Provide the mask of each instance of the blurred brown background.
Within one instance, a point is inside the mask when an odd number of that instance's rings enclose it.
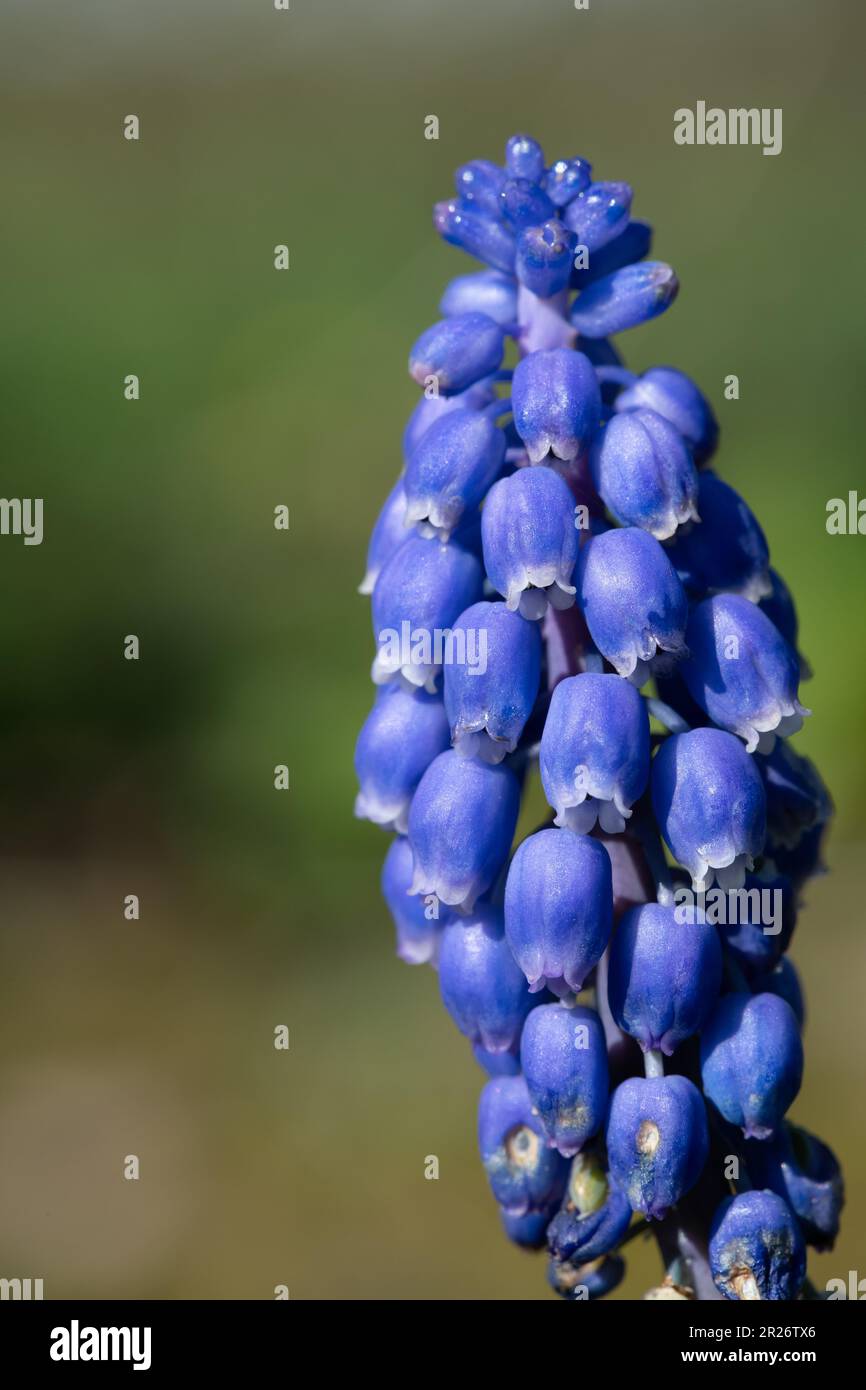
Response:
[[[797,744],[817,759],[838,801],[828,877],[813,886],[792,947],[809,1003],[806,1082],[792,1114],[831,1142],[845,1163],[850,1198],[838,1250],[809,1264],[816,1282],[865,1267],[862,1008],[866,958],[861,922],[864,822],[866,538],[826,536],[825,502],[863,484],[862,7],[852,1],[734,0],[721,7],[666,0],[593,0],[585,13],[563,0],[423,4],[420,0],[298,0],[283,14],[268,0],[48,0],[0,2],[0,143],[6,195],[0,237],[7,305],[0,334],[4,495],[45,498],[44,545],[1,537],[0,832],[0,1276],[43,1277],[47,1296],[270,1298],[279,1282],[296,1298],[547,1298],[542,1261],[507,1247],[475,1155],[475,1105],[483,1078],[440,1006],[433,973],[398,965],[376,883],[386,837],[353,819],[352,742],[371,698],[369,611],[357,594],[369,526],[399,466],[399,436],[414,397],[404,361],[448,279],[469,263],[434,239],[429,210],[466,158],[495,157],[516,128],[536,134],[551,156],[585,154],[601,177],[628,179],[683,287],[673,311],[624,342],[631,365],[671,362],[691,372],[714,401],[724,429],[719,467],[756,509],[801,609],[802,644],[817,673],[804,694],[815,713]],[[697,102],[784,108],[784,151],[674,146],[673,110]],[[658,1274],[652,1248],[637,1244],[621,1296],[637,1297]],[[291,792],[273,791],[273,766],[290,765]],[[273,271],[273,246],[290,245],[291,271]],[[121,138],[126,114],[141,116],[140,143]],[[122,660],[125,634],[140,635],[141,661]],[[141,895],[141,921],[123,920],[125,894]],[[722,400],[723,376],[740,375],[741,400]],[[291,506],[291,532],[272,529],[276,504]],[[123,377],[140,374],[141,401],[123,400]],[[140,1182],[123,1181],[124,1155],[140,1156]],[[424,1155],[439,1155],[441,1181],[424,1181]],[[289,1025],[290,1052],[274,1051],[273,1028]],[[422,138],[428,113],[440,116],[439,142]]]

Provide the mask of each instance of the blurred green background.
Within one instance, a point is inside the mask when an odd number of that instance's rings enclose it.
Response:
[[[714,402],[724,430],[719,467],[756,509],[801,609],[802,643],[816,673],[804,696],[815,712],[797,745],[817,758],[838,802],[828,876],[813,886],[792,947],[809,1001],[806,1081],[793,1115],[831,1141],[846,1165],[850,1198],[838,1250],[811,1263],[815,1282],[864,1266],[863,929],[866,539],[825,534],[825,502],[863,484],[862,6],[837,0],[732,0],[724,6],[641,0],[479,1],[297,0],[282,14],[267,0],[2,1],[0,136],[4,179],[2,364],[3,495],[45,498],[45,544],[0,537],[2,929],[0,940],[0,1276],[44,1277],[46,1297],[270,1297],[279,1282],[296,1298],[547,1298],[542,1261],[507,1247],[475,1156],[474,1111],[483,1077],[440,1007],[434,973],[398,965],[376,881],[386,837],[353,819],[353,738],[371,700],[368,603],[357,596],[368,530],[400,464],[399,436],[415,395],[404,362],[448,278],[470,264],[433,237],[429,209],[468,157],[498,158],[506,135],[526,128],[555,156],[583,153],[602,177],[628,179],[683,287],[673,311],[625,340],[630,365],[670,362],[693,373]],[[674,146],[673,110],[696,103],[784,108],[784,152]],[[657,1277],[654,1252],[638,1242],[621,1296],[636,1297]],[[121,138],[127,113],[141,117],[140,143]],[[125,894],[141,895],[141,921],[123,919]],[[291,791],[273,790],[274,764],[290,766]],[[124,1155],[140,1156],[140,1182],[123,1181]],[[140,662],[121,656],[126,633],[141,637]],[[289,534],[272,528],[277,504],[292,508]],[[140,375],[141,401],[124,401],[123,378]],[[273,246],[285,242],[292,269],[273,270]],[[722,399],[726,374],[740,376],[740,401]],[[290,1051],[274,1051],[273,1028],[290,1027]],[[440,1181],[424,1181],[425,1155],[440,1157]],[[439,142],[423,139],[425,115],[439,115]]]

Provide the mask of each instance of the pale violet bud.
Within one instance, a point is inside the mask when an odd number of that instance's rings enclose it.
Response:
[[[608,530],[594,537],[582,548],[578,565],[578,595],[592,639],[598,649],[620,674],[639,687],[660,664],[659,651],[670,659],[681,657],[685,650],[684,636],[688,613],[687,600],[679,580],[659,542],[644,530],[631,527]]]
[[[759,606],[736,594],[720,594],[698,604],[692,611],[685,636],[690,655],[681,670],[690,693],[715,724],[745,739],[748,752],[771,753],[777,736],[786,737],[799,731],[809,711],[798,700],[800,665],[796,654]]]
[[[435,229],[443,239],[496,269],[513,274],[515,261],[516,243],[514,232],[490,215],[477,211],[454,200],[435,204],[433,220]]]
[[[500,193],[508,177],[507,171],[489,160],[473,160],[459,167],[455,175],[455,188],[464,207],[497,218],[500,210]]]
[[[435,894],[441,902],[469,913],[478,898],[492,887],[507,859],[515,829],[519,807],[520,791],[518,779],[508,767],[465,758],[452,750],[439,755],[427,769],[413,798],[409,816],[408,833],[415,863],[411,893]]]
[[[591,472],[596,489],[611,513],[622,525],[644,528],[659,540],[667,540],[686,522],[699,520],[697,508],[698,478],[690,450],[679,431],[661,416],[650,409],[638,409],[627,414],[615,415],[596,437],[590,456]]]
[[[592,170],[590,163],[583,158],[577,158],[557,160],[546,173],[545,188],[549,196],[556,206],[562,208],[590,186]]]
[[[568,286],[572,270],[574,235],[560,222],[551,218],[542,224],[526,227],[518,237],[516,268],[519,281],[535,295],[541,298],[549,298],[558,294]]]
[[[641,261],[621,268],[590,284],[578,297],[571,311],[570,319],[579,334],[587,338],[606,337],[639,325],[663,313],[674,300],[680,286],[673,269],[665,263],[654,261]]]
[[[600,390],[593,366],[583,354],[569,348],[555,348],[531,353],[516,365],[512,385],[512,402],[515,426],[526,447],[531,463],[541,463],[549,453],[564,461],[574,460],[585,450],[598,425],[601,414]]]
[[[447,540],[466,512],[476,507],[500,471],[505,457],[506,436],[486,414],[468,410],[449,412],[433,423],[418,442],[408,462],[403,482],[406,499],[405,524],[419,523],[423,534]]]
[[[762,780],[755,761],[735,736],[719,729],[703,728],[665,738],[652,764],[652,803],[658,826],[674,858],[691,872],[693,890],[703,891],[711,887],[715,878],[723,889],[740,889],[764,846],[766,830],[766,799]]]
[[[360,787],[355,804],[355,814],[386,828],[405,832],[411,799],[421,777],[435,757],[449,745],[449,727],[442,700],[422,690],[412,691],[399,684],[385,686],[379,693],[358,737],[355,752],[355,767]]]
[[[538,695],[541,664],[541,637],[538,624],[527,622],[503,603],[481,602],[467,609],[453,626],[454,654],[443,670],[445,708],[455,749],[466,757],[476,755],[489,762],[499,762],[515,748]]]
[[[505,930],[512,951],[534,993],[546,988],[561,998],[578,992],[608,946],[612,925],[613,895],[611,861],[603,845],[591,837],[576,835],[565,829],[543,829],[520,843],[509,868],[505,894]]]
[[[548,802],[556,811],[556,824],[586,834],[598,823],[608,833],[622,832],[633,805],[645,791],[649,774],[649,720],[646,705],[634,686],[615,675],[584,673],[560,681],[553,693],[542,736],[540,752],[540,775]]]
[[[458,394],[497,370],[502,362],[505,337],[502,327],[485,313],[469,312],[444,318],[427,329],[414,344],[409,356],[409,371],[413,379],[422,387],[435,378],[440,395]]]
[[[448,545],[412,534],[389,558],[377,579],[372,598],[372,624],[378,652],[373,664],[372,677],[377,684],[385,684],[401,674],[410,684],[435,689],[435,680],[443,664],[448,631],[461,612],[481,597],[483,578],[482,566],[473,554],[454,543]]]
[[[485,567],[491,583],[505,598],[508,607],[530,620],[542,617],[550,604],[558,610],[573,606],[575,595],[573,576],[578,550],[578,533],[575,522],[575,502],[567,483],[549,467],[521,468],[493,485],[487,497],[482,512],[482,539]]]
[[[592,184],[568,202],[563,214],[564,222],[575,234],[579,244],[585,246],[590,253],[601,248],[614,239],[624,230],[628,222],[632,198],[632,190],[628,184],[620,182],[602,182]]]
[[[512,179],[525,179],[537,184],[541,181],[545,168],[543,149],[537,141],[525,134],[516,134],[508,139],[506,146],[506,170]]]
[[[451,281],[440,300],[439,310],[446,316],[482,313],[505,329],[517,323],[517,284],[513,277],[496,270],[485,270],[460,276]]]
[[[506,182],[500,195],[501,213],[505,221],[518,232],[524,228],[538,224],[555,215],[556,207],[541,187],[525,179],[513,179]]]

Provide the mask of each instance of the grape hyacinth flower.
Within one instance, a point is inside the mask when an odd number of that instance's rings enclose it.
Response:
[[[501,470],[505,455],[505,437],[485,413],[469,410],[459,410],[448,413],[430,425],[418,442],[408,462],[403,481],[406,504],[404,522],[406,526],[417,523],[422,534],[447,540],[467,511],[476,507]]]
[[[397,835],[392,841],[383,864],[380,882],[382,895],[391,913],[396,930],[398,958],[409,964],[437,963],[442,930],[451,915],[448,909],[441,906],[435,897],[426,899],[408,894],[414,871],[413,853],[406,837]]]
[[[633,1210],[653,1220],[660,1220],[697,1182],[707,1159],[709,1142],[704,1100],[695,1086],[685,1076],[673,1075],[630,1079],[621,1083],[612,1096],[607,1123],[606,1140],[611,1173],[615,1181],[625,1193]]]
[[[439,650],[451,625],[465,609],[481,597],[483,575],[480,563],[472,553],[455,544],[448,544],[414,535],[407,538],[385,563],[377,579],[372,596],[373,629],[378,649],[371,672],[376,684],[390,683],[400,675],[412,686],[423,686],[433,693],[443,662],[444,649]]]
[[[435,894],[441,902],[470,912],[479,896],[492,887],[507,858],[519,811],[520,785],[514,772],[505,765],[491,765],[478,759],[466,759],[453,750],[440,754],[427,768],[412,799],[408,820],[408,837],[413,852],[415,868],[410,893]]]
[[[798,1023],[790,1006],[777,995],[768,993],[748,994],[734,991],[721,999],[701,1035],[701,1076],[706,1097],[729,1123],[741,1128],[746,1138],[768,1139],[775,1133],[800,1088],[803,1070],[803,1049]]]
[[[534,1108],[540,1119],[549,1144],[566,1157],[573,1157],[603,1124],[608,1097],[608,1067],[605,1033],[595,1010],[581,1007],[567,1008],[560,1003],[535,1007],[526,1019],[521,1038],[520,1053],[521,1067]]]
[[[844,1183],[838,1161],[828,1146],[802,1128],[786,1122],[771,1140],[748,1140],[745,1149],[750,1173],[756,1186],[771,1190],[786,1201],[798,1218],[806,1242],[820,1251],[831,1249],[838,1233],[841,1210],[844,1203]]]
[[[482,513],[482,541],[485,569],[492,585],[505,598],[508,607],[530,620],[544,617],[549,605],[558,610],[569,608],[575,603],[575,587],[572,581],[578,550],[574,499],[566,483],[549,467],[520,470],[496,483],[489,492]]]
[[[454,748],[464,756],[476,755],[488,762],[498,762],[514,751],[535,704],[540,682],[542,642],[538,624],[526,622],[503,603],[482,602],[466,609],[452,629],[456,636],[465,634],[465,651],[475,657],[475,661],[453,662],[444,668],[444,702]]]
[[[694,606],[685,634],[690,657],[682,664],[682,673],[690,693],[717,726],[743,737],[748,751],[772,752],[777,737],[786,737],[799,731],[809,711],[798,700],[799,660],[769,618],[756,605],[735,594],[719,594]]]
[[[504,351],[505,335],[499,323],[481,312],[468,312],[447,317],[424,332],[411,349],[409,361],[410,376],[422,387],[434,382],[439,393],[446,396],[460,393],[497,370],[501,363]]]
[[[713,1222],[709,1246],[710,1263],[715,1284],[727,1299],[744,1301],[763,1300],[790,1300],[797,1297],[805,1275],[806,1263],[805,1245],[797,1220],[788,1204],[772,1191],[751,1190],[726,1199],[720,1206]]]
[[[699,474],[697,502],[700,524],[677,533],[667,552],[689,595],[698,598],[718,592],[739,593],[754,603],[770,595],[772,587],[769,571],[769,552],[765,536],[757,520],[742,498],[713,472],[706,470]]]
[[[669,367],[657,367],[632,380],[616,397],[614,408],[617,413],[649,409],[672,424],[691,447],[695,461],[699,464],[705,463],[715,450],[718,440],[719,428],[711,406],[696,384],[684,373]]]
[[[449,746],[448,722],[441,699],[422,690],[410,691],[398,683],[381,688],[356,744],[355,766],[360,788],[355,805],[355,815],[405,834],[410,803],[419,782],[432,761]]]
[[[593,365],[584,354],[566,347],[531,352],[516,365],[512,383],[512,401],[515,427],[526,448],[530,464],[539,464],[552,454],[555,459],[571,463],[585,450],[600,422],[601,410],[600,388]]]
[[[545,1208],[564,1192],[569,1166],[559,1153],[547,1144],[539,1119],[535,1113],[525,1079],[520,1075],[491,1079],[482,1091],[478,1115],[478,1135],[482,1162],[494,1197],[505,1214],[517,1217]]]
[[[492,1054],[507,1052],[519,1043],[525,1018],[536,1001],[532,998],[521,970],[516,963],[505,939],[501,912],[488,904],[479,904],[469,919],[456,919],[444,929],[439,954],[439,981],[443,1003],[460,1031],[473,1042]]]
[[[451,280],[410,354],[410,378],[421,390],[402,437],[403,469],[374,524],[361,591],[372,596],[377,696],[357,741],[358,813],[394,833],[380,876],[402,960],[438,969],[440,997],[479,1067],[478,1148],[506,1240],[525,1251],[548,1250],[547,1280],[560,1298],[602,1298],[624,1279],[626,1241],[652,1222],[665,1268],[646,1299],[798,1299],[805,1286],[806,1249],[832,1246],[844,1197],[841,1168],[827,1145],[787,1118],[803,1074],[803,990],[787,951],[805,885],[819,872],[833,803],[815,767],[787,741],[802,722],[797,613],[756,516],[717,470],[719,430],[713,404],[687,373],[662,364],[631,372],[619,336],[668,310],[680,289],[674,269],[650,255],[652,235],[629,182],[597,177],[583,156],[548,158],[535,138],[519,132],[507,141],[501,161],[474,158],[457,169],[454,194],[434,207],[434,229],[477,263]],[[540,783],[553,815],[524,835],[520,798],[536,806]]]
[[[690,871],[696,892],[711,888],[714,877],[722,888],[739,888],[763,848],[766,829],[766,799],[759,771],[739,740],[730,734],[711,727],[673,735],[664,741],[652,764],[652,802],[658,826],[673,856]]]
[[[660,652],[676,659],[686,654],[685,631],[688,615],[687,598],[664,549],[654,537],[638,527],[607,530],[589,540],[580,553],[578,572],[578,598],[591,636],[597,648],[619,674],[641,687],[652,672],[667,665]]]
[[[608,1000],[617,1026],[637,1040],[644,1052],[656,1050],[670,1057],[681,1042],[700,1031],[717,1002],[722,979],[722,953],[717,930],[706,922],[679,922],[675,908],[656,903],[648,903],[627,913],[618,925],[611,948],[608,978]]]
[[[632,685],[616,676],[586,672],[561,681],[554,690],[542,735],[540,750],[540,773],[545,794],[557,813],[555,823],[585,834],[597,823],[608,833],[621,832],[631,815],[631,806],[643,795],[648,781],[650,761],[650,731],[646,704]]]
[[[510,866],[505,889],[505,930],[511,950],[534,993],[546,988],[559,997],[568,997],[580,991],[589,973],[598,963],[608,943],[612,924],[612,876],[610,859],[600,842],[563,830],[543,829],[520,843]]]
[[[683,436],[662,416],[649,409],[638,409],[626,414],[615,415],[597,437],[590,459],[592,476],[596,489],[610,511],[621,525],[641,527],[661,541],[671,538],[681,524],[700,520],[696,507],[698,480],[691,452]]]

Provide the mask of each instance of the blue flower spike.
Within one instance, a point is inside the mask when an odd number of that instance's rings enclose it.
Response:
[[[554,690],[543,731],[540,750],[540,773],[546,797],[556,812],[556,824],[587,834],[597,822],[608,833],[621,832],[632,813],[631,808],[646,789],[650,764],[650,731],[646,704],[632,685],[611,674],[583,673],[560,682]]]
[[[689,374],[668,365],[633,371],[619,336],[667,311],[680,290],[676,271],[653,250],[654,228],[634,216],[630,184],[596,177],[584,156],[548,159],[531,134],[513,134],[496,160],[475,157],[457,168],[454,194],[434,206],[433,225],[445,242],[474,258],[441,291],[439,318],[416,339],[408,367],[421,392],[402,435],[402,470],[374,524],[361,591],[371,596],[376,698],[356,743],[357,814],[394,833],[379,878],[403,962],[434,967],[443,1003],[485,1081],[478,1110],[479,1149],[505,1239],[524,1251],[547,1250],[547,1283],[566,1301],[601,1299],[623,1281],[626,1243],[651,1221],[665,1270],[646,1300],[807,1298],[805,1247],[832,1249],[845,1197],[841,1169],[830,1147],[786,1118],[804,1074],[804,989],[787,951],[804,934],[803,891],[823,871],[833,801],[817,770],[792,744],[806,714],[798,683],[812,673],[800,652],[795,598],[774,568],[758,517],[717,471],[719,427],[712,403]],[[722,1163],[729,1150],[741,1163],[731,1187]],[[539,793],[551,808],[537,825]]]
[[[482,513],[482,540],[485,568],[492,585],[505,598],[507,606],[529,620],[542,619],[550,606],[558,610],[570,608],[575,602],[574,570],[578,554],[579,538],[575,523],[575,500],[565,481],[549,467],[520,468],[494,485],[487,496]]]
[[[713,1219],[709,1245],[710,1264],[714,1282],[726,1299],[737,1301],[789,1301],[797,1298],[805,1276],[806,1266],[805,1244],[796,1219],[787,1203],[771,1191],[755,1189],[726,1199],[720,1205]]]
[[[556,829],[543,829],[521,842],[510,865],[505,891],[505,931],[513,954],[534,993],[546,988],[562,999],[578,993],[607,946],[612,928],[612,864],[603,846],[597,840]]]

